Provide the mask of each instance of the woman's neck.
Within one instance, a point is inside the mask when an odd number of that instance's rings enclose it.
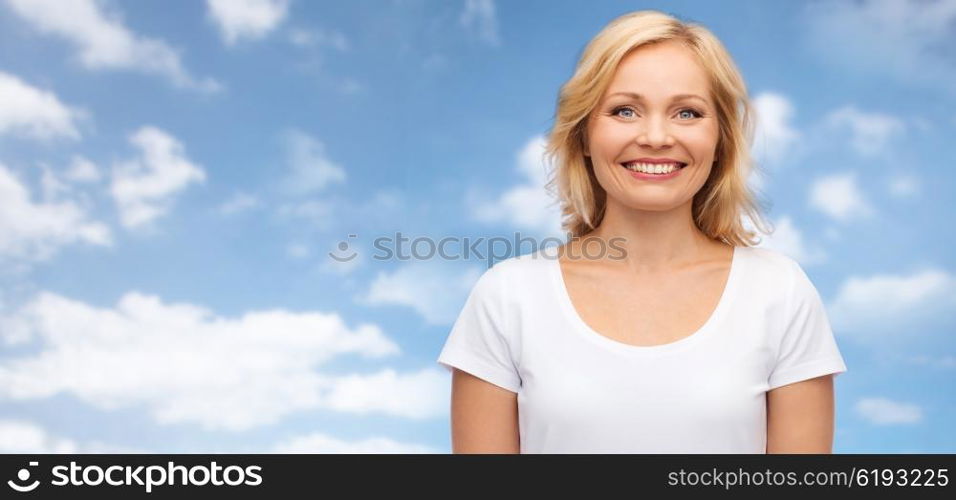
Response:
[[[601,223],[598,228],[581,238],[597,237],[603,240],[609,245],[612,239],[618,238],[615,243],[616,247],[625,249],[625,256],[617,261],[636,272],[655,272],[682,267],[688,264],[695,263],[712,255],[716,246],[726,244],[709,238],[701,232],[693,221],[690,200],[687,204],[668,210],[638,210],[609,201]]]

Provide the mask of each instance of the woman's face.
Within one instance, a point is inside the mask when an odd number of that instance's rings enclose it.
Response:
[[[708,178],[715,157],[719,133],[716,110],[712,102],[706,74],[690,50],[675,42],[663,42],[640,47],[623,58],[604,96],[589,118],[585,154],[591,158],[597,179],[608,195],[608,203],[617,203],[633,209],[662,211],[676,208],[691,200]],[[651,159],[681,162],[687,165],[670,175],[658,175],[634,172],[622,164],[641,159]]]

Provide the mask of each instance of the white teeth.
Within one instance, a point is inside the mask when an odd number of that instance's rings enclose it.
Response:
[[[636,163],[629,163],[624,166],[633,171],[638,171],[643,173],[658,174],[664,174],[672,172],[680,167],[678,164],[658,164]]]

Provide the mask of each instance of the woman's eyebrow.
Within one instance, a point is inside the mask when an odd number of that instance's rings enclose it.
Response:
[[[671,100],[688,99],[697,99],[706,103],[708,103],[706,99],[696,94],[679,94],[671,97]],[[630,97],[636,100],[642,100],[645,98],[640,94],[632,92],[617,92],[612,94],[607,97],[613,97],[619,95]]]

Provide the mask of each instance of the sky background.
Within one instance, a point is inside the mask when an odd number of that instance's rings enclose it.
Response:
[[[372,240],[400,232],[408,238],[545,236],[557,234],[558,215],[543,189],[542,138],[551,125],[558,88],[571,74],[582,47],[612,19],[633,10],[658,9],[708,27],[724,42],[743,74],[759,116],[754,151],[763,175],[750,179],[768,202],[767,215],[777,229],[761,243],[797,259],[820,291],[849,371],[837,377],[835,453],[955,452],[956,416],[956,223],[956,145],[956,1],[695,2],[529,1],[182,1],[0,0],[0,452],[152,452],[156,453],[349,452],[448,453],[450,375],[435,361],[450,328],[486,259],[380,260]],[[357,258],[339,264],[328,256],[342,241]]]

